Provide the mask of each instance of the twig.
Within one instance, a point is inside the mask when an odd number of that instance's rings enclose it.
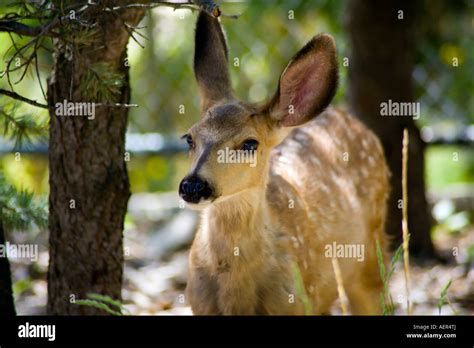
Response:
[[[48,105],[39,103],[33,100],[27,98],[20,95],[15,92],[9,91],[4,89],[0,89],[0,94],[2,94],[10,97],[17,100],[28,103],[29,104],[38,107],[47,109],[49,108]]]
[[[409,138],[408,134],[408,130],[405,128],[403,132],[402,164],[402,199],[403,203],[402,208],[402,221],[403,243],[404,268],[405,282],[405,286],[407,306],[407,313],[409,316],[412,312],[410,298],[410,279],[409,256],[409,252],[408,248],[410,235],[408,230],[407,211],[407,203],[408,198],[407,189],[407,173],[408,151]]]
[[[336,257],[332,257],[332,264],[337,284],[337,289],[343,315],[347,315],[348,312],[347,307],[347,297],[344,289],[343,282],[339,265],[338,261]]]
[[[139,107],[139,105],[137,104],[131,104],[113,103],[95,103],[95,106],[113,107],[121,107],[128,108],[135,107]]]
[[[12,70],[10,67],[14,59],[19,55],[23,57],[21,52],[26,49],[33,44],[34,44],[33,52],[30,56],[25,63],[20,66],[26,65],[24,71],[19,79],[15,84],[17,84],[22,81],[25,75],[32,60],[37,57],[36,53],[37,47],[38,49],[38,44],[44,35],[48,33],[50,29],[59,23],[57,18],[56,18],[48,24],[44,26],[38,27],[42,29],[38,34],[27,43],[18,49],[16,51],[8,61],[6,65],[6,68],[3,74],[7,74],[7,80],[12,90],[14,89],[11,81],[10,74]]]
[[[13,21],[8,21],[0,20],[0,31],[2,32],[15,33],[19,35],[28,36],[36,36],[42,31],[42,27],[31,27],[24,24]]]
[[[106,7],[105,11],[109,11],[118,17],[119,20],[121,21],[124,28],[132,39],[143,49],[144,47],[138,40],[134,35],[134,33],[136,33],[140,36],[146,39],[149,39],[145,37],[137,31],[136,31],[134,27],[128,25],[119,13],[117,13],[117,11],[109,7]]]
[[[39,69],[38,57],[36,51],[37,48],[35,48],[35,59],[34,57],[35,65],[35,70],[36,74],[40,87],[43,96],[46,101],[47,98],[46,93],[43,87],[43,85],[41,81]]]
[[[116,10],[133,8],[137,8],[152,9],[161,6],[169,7],[175,10],[180,9],[187,9],[193,11],[198,11],[203,10],[214,16],[214,15],[207,10],[195,4],[191,1],[181,2],[153,1],[149,3],[141,4],[130,4],[122,6],[116,6],[111,9]],[[222,17],[237,19],[240,15],[229,15],[220,13],[219,15]]]
[[[195,5],[190,1],[182,2],[173,2],[159,1],[157,2],[151,1],[148,3],[141,3],[129,4],[121,6],[115,6],[111,9],[115,11],[117,10],[134,8],[151,9],[160,6],[164,6],[171,7],[175,9],[183,8],[187,8],[193,10],[199,10],[199,7]]]

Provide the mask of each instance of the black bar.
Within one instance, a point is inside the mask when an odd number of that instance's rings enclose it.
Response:
[[[147,344],[226,344],[230,343],[251,344],[272,344],[276,343],[293,345],[298,343],[321,344],[341,344],[354,346],[358,344],[383,346],[390,345],[401,345],[434,347],[440,345],[472,347],[474,342],[474,316],[406,316],[372,317],[338,316],[310,317],[213,317],[167,316],[143,317],[134,316],[112,317],[42,317],[20,316],[0,320],[0,347],[7,348],[11,346],[73,344],[128,345],[132,347]],[[28,323],[30,331],[32,325],[55,325],[55,334],[54,341],[48,341],[48,337],[40,338],[19,338],[19,327]],[[428,337],[420,338],[408,338],[407,334],[433,335],[438,334],[456,334],[456,337],[449,338],[445,337],[439,338]]]

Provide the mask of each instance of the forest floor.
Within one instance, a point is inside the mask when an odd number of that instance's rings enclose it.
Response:
[[[192,315],[191,311],[184,296],[186,281],[188,252],[195,230],[198,215],[186,209],[180,209],[171,194],[158,201],[154,195],[142,195],[131,199],[125,230],[125,258],[123,294],[123,301],[126,314],[137,315]],[[436,247],[444,253],[454,255],[451,263],[447,264],[432,263],[421,266],[412,262],[410,269],[411,275],[411,289],[410,296],[413,306],[413,314],[426,315],[474,314],[474,266],[473,262],[474,226],[469,226],[460,233],[437,233],[435,240]],[[40,254],[37,262],[33,263],[22,259],[11,260],[17,310],[19,315],[38,315],[45,314],[47,295],[46,277],[48,261],[48,251],[40,247]],[[390,292],[396,307],[395,314],[406,314],[405,285],[403,266],[399,261],[390,283]],[[35,234],[15,234],[16,243],[36,243],[47,246],[47,232]],[[442,290],[451,281],[446,302],[440,309],[439,304]],[[333,313],[340,314],[339,307],[336,302]],[[156,216],[152,211],[162,211],[161,216]]]

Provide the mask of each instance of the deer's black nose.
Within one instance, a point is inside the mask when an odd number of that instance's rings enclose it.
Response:
[[[182,199],[189,203],[193,203],[197,204],[202,199],[206,199],[210,197],[212,192],[210,187],[208,183],[197,176],[193,176],[189,177],[185,177],[181,182],[179,188],[179,193]]]

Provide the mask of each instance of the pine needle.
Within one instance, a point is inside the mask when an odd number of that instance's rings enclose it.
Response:
[[[123,85],[123,75],[116,72],[108,63],[100,62],[89,66],[81,82],[80,89],[81,93],[88,99],[95,102],[114,102],[116,97],[120,94],[121,89]]]

